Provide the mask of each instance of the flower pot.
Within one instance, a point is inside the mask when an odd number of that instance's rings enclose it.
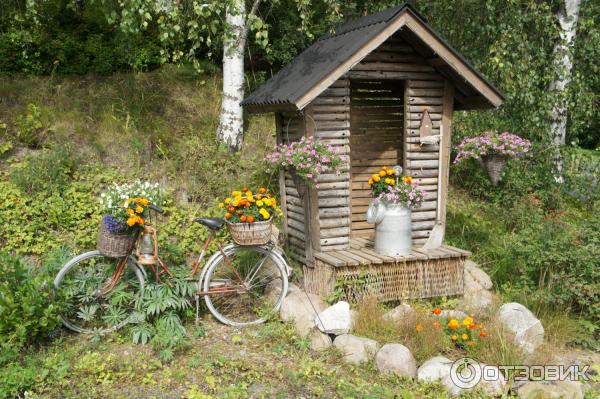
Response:
[[[245,246],[264,245],[270,241],[271,237],[273,217],[269,220],[251,223],[234,223],[226,222],[231,237],[236,244]]]
[[[405,256],[410,254],[412,249],[412,234],[411,211],[410,209],[400,205],[387,203],[377,200],[373,200],[368,210],[367,219],[369,223],[375,224],[375,251],[381,255],[392,256]]]
[[[488,174],[490,180],[493,186],[497,186],[500,180],[508,159],[506,155],[496,154],[482,156],[481,161],[480,161],[486,170]]]
[[[305,194],[307,190],[307,183],[305,179],[299,176],[294,168],[290,168],[289,171],[290,173],[296,189],[301,200],[302,199],[303,199]]]
[[[104,222],[101,221],[97,237],[97,248],[100,253],[105,256],[115,258],[119,258],[124,257],[130,254],[138,237],[138,233],[124,233],[116,234],[109,231]]]

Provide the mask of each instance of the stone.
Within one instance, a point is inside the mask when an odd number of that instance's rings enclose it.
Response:
[[[493,286],[491,279],[488,274],[483,271],[476,263],[468,259],[465,263],[465,269],[471,276],[476,281],[486,290],[491,290]]]
[[[498,367],[494,366],[487,365],[482,363],[480,365],[482,370],[486,369],[485,370],[486,376],[480,380],[476,387],[480,388],[489,395],[494,396],[501,396],[508,391],[506,379]]]
[[[379,345],[377,341],[370,339],[356,336],[349,334],[345,334],[336,337],[333,343],[334,346],[342,353],[344,361],[353,364],[358,364],[366,362],[373,358],[379,347]]]
[[[406,377],[415,378],[417,374],[416,360],[408,348],[400,344],[386,344],[378,351],[375,357],[375,362],[377,367],[380,372],[388,374],[395,374],[400,377]]]
[[[417,316],[417,312],[408,304],[401,304],[396,307],[385,313],[383,317],[386,319],[391,320],[398,324],[414,324]]]
[[[463,278],[464,278],[464,291],[465,293],[470,292],[477,292],[485,289],[484,288],[483,285],[478,282],[469,272],[465,270]]]
[[[521,386],[517,391],[518,397],[521,399],[584,399],[583,385],[577,381],[559,381],[548,383],[530,381]]]
[[[324,333],[338,335],[347,334],[350,330],[352,325],[349,302],[340,301],[335,304],[327,308],[318,315],[316,322],[319,330]]]
[[[501,306],[497,313],[497,318],[501,324],[506,330],[514,335],[515,344],[531,355],[543,342],[544,336],[544,329],[540,321],[535,317],[531,311],[521,304],[517,303],[508,303]]]
[[[297,333],[302,336],[306,336],[316,324],[315,319],[316,315],[327,308],[326,303],[322,301],[319,296],[299,290],[291,293],[284,299],[280,309],[280,316],[283,321],[289,322],[293,322]]]
[[[464,390],[454,384],[450,376],[450,371],[452,367],[453,361],[443,356],[437,356],[424,362],[417,370],[417,378],[419,382],[438,382],[443,386],[454,396],[460,395]]]
[[[310,340],[310,345],[312,350],[317,351],[323,351],[328,349],[333,345],[332,340],[329,335],[325,334],[321,332],[317,329],[313,329],[309,334],[308,337]]]
[[[489,311],[491,307],[494,302],[494,296],[491,292],[486,290],[482,288],[475,291],[469,290],[465,287],[464,295],[459,305],[460,308],[474,315],[480,315]]]
[[[437,317],[445,318],[454,319],[456,319],[460,321],[469,316],[464,312],[459,310],[453,310],[449,309],[451,310],[442,310],[441,314]]]

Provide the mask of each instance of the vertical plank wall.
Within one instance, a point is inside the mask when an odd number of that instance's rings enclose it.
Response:
[[[403,153],[400,159],[404,168],[404,174],[412,176],[428,192],[427,201],[418,209],[413,210],[413,245],[423,245],[429,236],[436,220],[437,200],[439,145],[420,145],[419,140],[419,128],[423,112],[427,109],[433,123],[432,135],[440,134],[444,96],[444,80],[426,60],[416,52],[412,46],[396,34],[369,55],[349,72],[348,76],[355,80],[376,80],[385,81],[404,80],[404,119],[403,124],[404,138],[402,144]],[[353,197],[352,202],[359,201]]]
[[[400,80],[351,80],[351,134],[350,138],[352,167],[351,172],[351,217],[352,237],[366,237],[374,235],[374,225],[367,223],[366,218],[366,212],[369,204],[372,200],[371,191],[368,181],[373,173],[378,173],[383,166],[389,166],[402,165],[404,114],[404,83]]]

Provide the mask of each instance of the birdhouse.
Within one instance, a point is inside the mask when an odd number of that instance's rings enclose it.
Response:
[[[462,268],[468,252],[442,244],[445,226],[453,110],[483,109],[500,107],[504,96],[428,25],[411,5],[402,5],[347,22],[319,39],[242,102],[248,112],[274,112],[276,116],[277,139],[279,143],[288,143],[308,136],[339,148],[349,157],[348,167],[339,174],[321,174],[318,187],[310,187],[300,196],[298,184],[288,172],[280,172],[280,191],[284,217],[284,229],[291,252],[304,265],[305,285],[312,292],[329,293],[339,281],[351,282],[347,297],[352,301],[371,290],[383,300],[462,294]],[[422,207],[412,210],[413,253],[401,258],[383,257],[372,250],[373,225],[366,221],[367,208],[372,198],[367,179],[383,166],[402,165],[403,171],[428,192]]]

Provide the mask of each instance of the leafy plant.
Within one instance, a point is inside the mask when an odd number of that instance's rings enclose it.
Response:
[[[13,169],[10,175],[12,181],[23,191],[27,193],[38,193],[43,191],[61,193],[65,191],[71,181],[76,168],[76,161],[70,148],[61,145],[48,149],[44,149],[40,153],[29,155],[22,164]]]
[[[0,252],[0,346],[10,346],[18,349],[28,345],[48,340],[51,334],[60,324],[59,314],[61,309],[60,299],[54,296],[52,290],[52,271],[49,266],[37,268],[27,262],[22,258],[13,256],[5,252]]]
[[[19,142],[29,147],[33,147],[34,148],[39,147],[44,140],[47,132],[41,119],[42,114],[40,108],[34,104],[31,103],[27,105],[27,113],[17,116],[16,121],[17,128],[16,133],[16,137]]]

